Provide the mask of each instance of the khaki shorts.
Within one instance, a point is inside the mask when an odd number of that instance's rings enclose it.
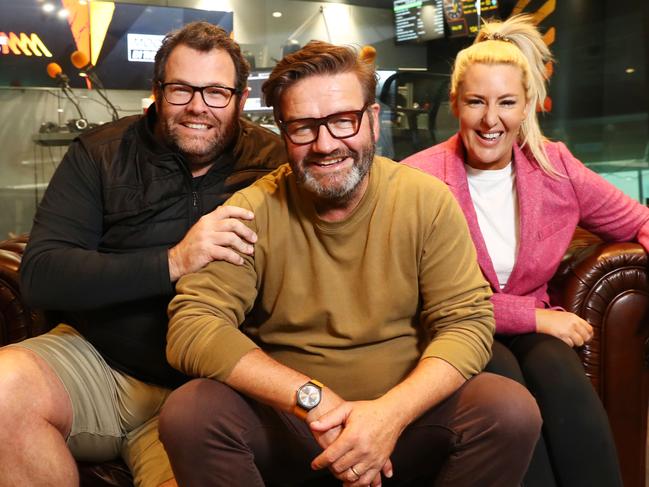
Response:
[[[61,380],[71,400],[73,412],[73,422],[67,443],[75,459],[94,462],[113,460],[121,456],[132,470],[137,487],[154,487],[173,477],[168,458],[158,437],[157,424],[158,413],[171,390],[143,382],[110,367],[94,347],[73,328],[61,323],[50,332],[13,345],[26,348],[37,354],[49,364]]]

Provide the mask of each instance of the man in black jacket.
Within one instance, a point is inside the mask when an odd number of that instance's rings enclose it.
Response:
[[[48,333],[0,351],[0,485],[78,485],[78,475],[74,459],[101,461],[123,456],[134,472],[136,486],[174,485],[168,461],[157,439],[157,413],[171,389],[184,381],[184,377],[168,365],[164,354],[167,323],[166,309],[178,278],[218,259],[238,265],[244,261],[236,251],[251,255],[257,236],[239,220],[254,218],[250,211],[220,205],[233,193],[274,168],[286,158],[279,137],[239,117],[247,96],[246,81],[250,70],[237,45],[220,28],[199,21],[167,36],[156,56],[153,83],[156,102],[144,117],[128,117],[81,135],[73,142],[51,181],[38,210],[21,269],[22,292],[30,306],[51,310],[61,324]]]

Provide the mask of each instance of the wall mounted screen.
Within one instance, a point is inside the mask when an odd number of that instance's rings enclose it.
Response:
[[[63,0],[49,3],[48,10],[44,9],[45,4],[36,0],[0,0],[0,86],[55,86],[57,81],[48,77],[46,68],[49,63],[58,63],[69,78],[71,87],[85,87],[86,83],[69,59],[74,51],[83,51],[94,65],[94,72],[108,89],[150,89],[153,71],[153,57],[164,35],[168,32],[196,20],[205,20],[222,27],[229,33],[233,27],[233,12],[207,11],[203,10],[95,1],[84,5],[77,0]]]
[[[413,42],[422,42],[444,37],[444,18],[442,8],[442,0],[394,0],[393,5],[395,24],[395,40],[398,43]]]

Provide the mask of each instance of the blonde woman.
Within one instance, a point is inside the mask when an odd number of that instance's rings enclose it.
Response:
[[[594,336],[591,325],[576,315],[552,306],[547,291],[547,283],[555,272],[578,224],[612,242],[637,239],[646,249],[649,244],[649,210],[623,194],[576,159],[563,144],[548,141],[540,131],[535,107],[542,106],[546,96],[545,63],[553,57],[528,16],[514,16],[506,21],[485,23],[473,45],[457,54],[451,81],[451,106],[459,122],[459,132],[447,141],[407,158],[404,163],[417,167],[445,181],[462,207],[476,247],[480,266],[494,293],[492,301],[496,318],[496,336],[493,358],[486,370],[511,377],[526,385],[536,398],[544,420],[543,432],[526,477],[525,486],[613,487],[622,485],[617,456],[606,414],[573,349],[587,342]]]

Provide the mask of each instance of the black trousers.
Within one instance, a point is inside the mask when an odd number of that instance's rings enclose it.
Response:
[[[314,472],[310,468],[310,461],[322,451],[314,439],[307,424],[290,414],[281,412],[245,397],[220,382],[197,378],[172,393],[164,406],[159,425],[160,437],[170,458],[177,481],[183,487],[238,486],[338,486],[342,485],[327,470]],[[484,373],[472,378],[446,400],[428,411],[406,428],[399,439],[391,456],[395,477],[383,480],[383,486],[515,487],[520,484],[540,432],[540,416],[534,400],[526,390],[515,382],[496,375]]]
[[[622,483],[617,454],[606,412],[587,376],[575,350],[557,338],[546,334],[531,333],[517,336],[496,336],[493,347],[493,357],[485,370],[513,379],[526,386],[536,399],[543,419],[542,435],[537,445],[523,483],[524,487],[621,487]]]

